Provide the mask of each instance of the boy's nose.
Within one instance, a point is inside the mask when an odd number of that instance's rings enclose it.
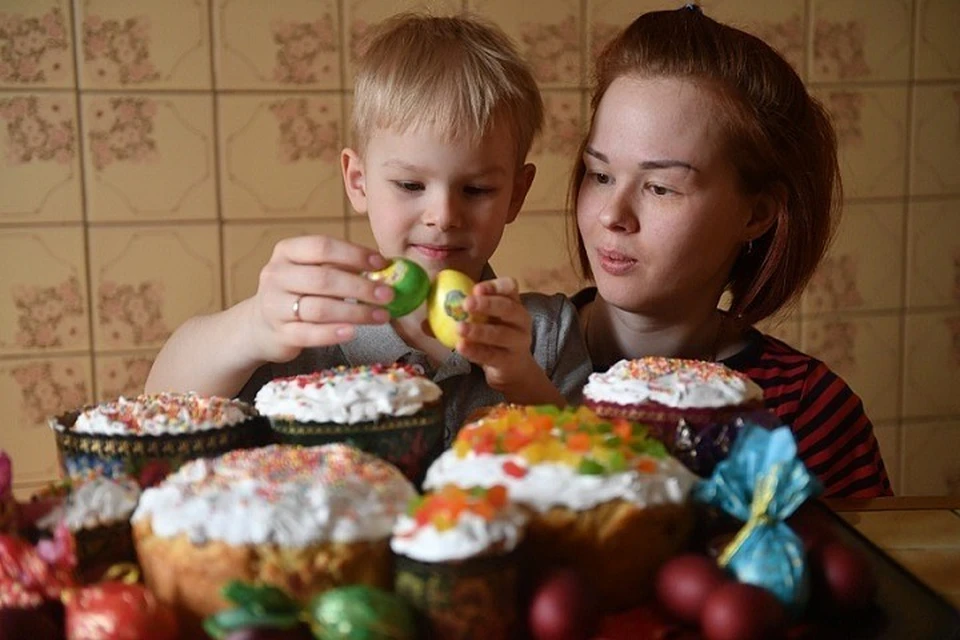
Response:
[[[601,223],[605,228],[616,231],[626,233],[631,233],[636,232],[639,228],[639,221],[631,203],[627,197],[619,193],[615,193],[605,204],[604,208],[600,211],[599,219]]]
[[[461,218],[458,204],[454,195],[445,194],[432,200],[425,209],[422,215],[422,220],[425,225],[437,227],[443,230],[460,226]]]

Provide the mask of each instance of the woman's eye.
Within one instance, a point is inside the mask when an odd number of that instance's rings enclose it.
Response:
[[[395,183],[397,187],[405,191],[416,192],[421,191],[425,188],[422,183],[411,181],[396,181]]]
[[[607,174],[596,172],[590,172],[590,177],[597,183],[602,185],[606,185],[612,183],[612,178]]]
[[[671,190],[661,185],[653,184],[649,188],[655,195],[660,196],[664,196],[673,192]]]

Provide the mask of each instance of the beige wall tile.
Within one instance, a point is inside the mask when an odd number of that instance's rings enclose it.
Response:
[[[534,76],[541,87],[578,87],[581,83],[582,72],[580,31],[582,19],[579,0],[528,0],[520,4],[513,0],[467,0],[467,5],[470,10],[494,21],[510,35],[533,70]]]
[[[73,92],[37,93],[0,93],[0,156],[5,159],[0,176],[0,223],[29,223],[59,221],[80,221],[83,215],[76,117],[76,100]]]
[[[260,271],[269,260],[277,243],[282,239],[306,235],[325,235],[338,238],[346,238],[345,221],[330,221],[326,222],[295,224],[232,224],[225,226],[223,231],[225,276],[227,305],[232,305],[255,294],[258,287]]]
[[[216,225],[147,227],[94,228],[90,236],[92,284],[95,303],[94,315],[95,347],[98,352],[113,350],[159,348],[176,327],[194,315],[213,312],[221,309],[221,282],[219,240]]]
[[[960,29],[960,11],[955,0],[918,0],[918,31],[916,57],[916,76],[920,79],[960,79],[960,40],[956,37]]]
[[[208,95],[148,94],[93,95],[87,94],[82,97],[88,216],[91,221],[127,221],[216,219],[216,202],[212,98]]]
[[[21,354],[89,350],[90,346],[87,283],[82,229],[77,226],[68,228],[24,229],[0,230],[0,302],[0,354]]]
[[[836,238],[803,294],[803,312],[810,314],[847,310],[895,310],[902,307],[903,233],[904,205],[899,203],[846,204]]]
[[[908,222],[909,226],[908,233],[907,302],[909,307],[950,306],[960,306],[960,200],[953,200],[910,203]]]
[[[351,242],[379,251],[378,247],[371,228],[365,216],[358,214],[353,214],[348,218],[347,225],[347,239]]]
[[[261,0],[213,0],[216,69],[217,87],[225,89],[334,89],[341,86],[341,64],[339,3],[334,0],[285,0],[281,2],[265,2]]]
[[[86,88],[109,89],[204,89],[211,87],[211,67],[209,37],[209,15],[208,0],[168,0],[130,3],[126,0],[76,0],[78,28],[82,34],[77,53],[81,60],[81,87]]]
[[[960,457],[956,454],[960,446],[960,420],[942,420],[927,422],[903,422],[903,447],[902,492],[906,495],[960,495]]]
[[[559,292],[573,294],[585,285],[577,276],[566,243],[566,220],[560,214],[521,214],[514,223],[508,225],[498,248],[491,260],[491,264],[498,275],[516,278],[522,290],[549,293]]]
[[[65,88],[74,86],[73,36],[70,21],[70,9],[68,0],[4,0],[0,14],[0,88],[42,87]]]
[[[878,441],[886,470],[895,494],[900,494],[901,468],[901,429],[898,421],[874,423],[874,433]]]
[[[903,415],[908,418],[960,414],[960,314],[960,310],[951,312],[909,313],[906,317],[905,349],[903,370],[904,382]]]
[[[802,326],[803,330],[802,350],[822,360],[836,373],[844,379],[863,401],[868,415],[874,422],[898,418],[900,387],[900,316],[871,315],[859,317],[838,317],[805,319]]]
[[[789,315],[784,318],[776,317],[764,320],[757,324],[756,328],[762,332],[773,336],[796,348],[800,347],[802,339],[802,334],[801,321]]]
[[[57,456],[53,433],[47,424],[47,419],[90,402],[92,398],[92,382],[89,357],[63,357],[43,359],[0,360],[0,403],[5,409],[4,425],[0,432],[0,448],[8,452],[14,464],[14,480],[17,484],[53,481],[58,475]]]
[[[349,89],[353,87],[355,63],[364,43],[365,38],[373,26],[392,15],[403,12],[423,12],[439,16],[456,14],[462,11],[463,0],[394,0],[390,2],[379,0],[344,0],[344,26],[343,41],[345,80],[344,88]]]
[[[822,88],[815,91],[831,114],[838,135],[840,164],[845,198],[891,196],[904,195],[907,154],[906,146],[907,88],[880,88]]]
[[[574,160],[581,141],[586,132],[586,125],[583,119],[583,99],[581,93],[576,91],[543,91],[545,121],[542,133],[534,142],[527,160],[537,166],[537,174],[524,204],[523,211],[561,211],[565,209],[569,182]]]
[[[254,218],[342,218],[344,197],[339,162],[344,130],[341,113],[341,101],[338,96],[318,95],[300,96],[264,94],[255,96],[226,95],[219,98],[220,152],[223,217],[227,219]]]
[[[810,80],[817,82],[864,80],[907,80],[910,73],[910,53],[913,0],[873,0],[868,7],[859,0],[816,0],[812,7],[813,31],[812,64],[810,70]]]
[[[917,86],[914,90],[914,106],[913,113],[914,123],[913,154],[911,172],[911,190],[914,195],[960,195],[960,84],[933,86]]]
[[[156,354],[155,350],[119,355],[97,355],[94,365],[96,386],[96,398],[98,402],[114,400],[121,396],[129,398],[143,393],[145,383]]]
[[[755,0],[708,0],[702,3],[704,12],[710,17],[735,26],[759,37],[776,49],[802,76],[804,68],[805,41],[804,26],[805,4],[803,0],[783,0],[776,2],[759,2]]]

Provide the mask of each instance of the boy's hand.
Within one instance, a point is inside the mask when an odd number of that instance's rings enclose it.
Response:
[[[544,375],[531,353],[532,335],[532,319],[520,300],[518,283],[512,278],[498,278],[477,283],[464,303],[464,307],[468,312],[480,314],[487,317],[487,323],[460,323],[459,330],[461,338],[457,345],[457,351],[483,368],[487,382],[492,388],[505,392],[527,379],[534,373],[539,376]]]
[[[260,273],[258,289],[251,301],[249,318],[252,341],[259,351],[260,360],[272,362],[285,362],[294,358],[306,347],[333,345],[351,340],[355,335],[356,324],[381,324],[389,321],[389,313],[381,307],[394,297],[392,287],[370,281],[361,273],[385,267],[387,262],[382,256],[364,247],[331,237],[318,235],[284,239],[277,243],[270,260]]]

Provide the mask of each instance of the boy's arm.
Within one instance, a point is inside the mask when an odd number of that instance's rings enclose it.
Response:
[[[252,304],[251,298],[219,313],[191,318],[177,329],[163,347],[154,362],[145,385],[145,393],[167,391],[195,391],[203,395],[234,396],[263,362],[257,358],[252,348],[253,344],[244,328],[247,322],[246,316]]]

